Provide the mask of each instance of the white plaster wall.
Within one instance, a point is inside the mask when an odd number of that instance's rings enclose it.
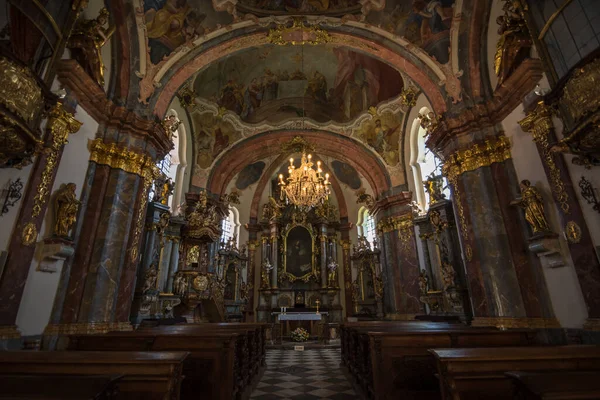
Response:
[[[6,168],[0,169],[0,207],[4,204],[4,200],[10,183],[15,181],[20,178],[23,185],[22,195],[25,196],[27,185],[32,168],[32,164],[19,170],[14,168]],[[2,229],[0,229],[0,251],[7,251],[12,236],[15,228],[17,219],[23,199],[22,197],[14,206],[10,208],[8,212],[0,217],[0,224],[2,225]]]
[[[582,176],[592,183],[593,187],[596,188],[596,196],[600,201],[600,174],[597,167],[593,167],[589,170],[582,166],[576,165],[572,163],[573,155],[564,155],[571,180],[589,230],[592,241],[596,247],[600,246],[600,213],[594,210],[581,195],[581,191],[579,185]],[[559,140],[563,138],[563,125],[561,119],[554,117],[553,121],[557,134]]]
[[[59,165],[55,182],[51,192],[52,196],[38,238],[36,249],[36,254],[32,262],[20,305],[16,323],[23,336],[38,335],[42,333],[48,322],[59,281],[62,262],[57,263],[57,271],[52,273],[37,271],[40,262],[39,253],[43,239],[50,237],[54,210],[52,203],[54,193],[64,184],[72,182],[77,185],[76,193],[79,199],[88,165],[89,155],[88,142],[94,139],[99,125],[79,106],[76,111],[75,118],[83,124],[79,132],[69,137],[69,142],[65,147],[61,161]]]
[[[549,223],[553,231],[559,234],[559,239],[564,260],[566,264],[564,267],[554,268],[543,267],[544,273],[555,315],[563,327],[574,328],[581,328],[587,316],[586,307],[564,235],[563,227],[559,226],[558,211],[552,197],[551,188],[545,174],[542,162],[538,154],[536,146],[530,134],[523,132],[517,122],[525,117],[522,106],[520,106],[511,113],[503,122],[503,128],[512,145],[511,150],[514,165],[519,180],[527,179],[542,193]]]
[[[189,190],[191,182],[191,176],[193,160],[193,139],[192,135],[193,129],[187,113],[180,103],[179,99],[175,97],[169,108],[175,111],[182,126],[179,130],[179,157],[180,163],[177,167],[177,174],[183,174],[180,186],[176,185],[173,196],[170,200],[175,215],[181,214],[181,210],[177,207],[185,202],[185,195]]]

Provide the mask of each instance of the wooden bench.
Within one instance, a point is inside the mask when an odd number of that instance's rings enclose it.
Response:
[[[360,322],[348,322],[340,325],[339,330],[341,345],[341,356],[343,364],[350,369],[354,363],[359,345],[358,340],[358,332],[389,330],[392,329],[419,329],[428,330],[449,328],[453,327],[446,323],[437,323],[418,321],[362,321]],[[465,325],[456,325],[460,327]],[[367,346],[368,348],[368,339]]]
[[[395,399],[400,398],[427,399],[438,399],[440,395],[439,383],[435,377],[436,367],[435,360],[427,350],[434,348],[490,347],[529,346],[533,344],[536,332],[531,330],[515,330],[503,331],[487,328],[472,328],[464,326],[460,328],[453,328],[423,331],[417,330],[412,330],[380,332],[368,332],[372,378],[372,389],[368,387],[370,395],[377,399]]]
[[[234,332],[176,332],[172,333],[148,332],[135,332],[115,332],[103,335],[75,335],[70,337],[68,350],[74,350],[133,351],[154,351],[158,352],[184,350],[190,353],[183,366],[183,373],[185,377],[181,385],[181,396],[183,400],[195,398],[200,393],[211,399],[230,399],[238,397],[245,388],[240,380],[242,372],[239,363],[240,350],[236,347],[239,339],[245,341],[245,335]]]
[[[513,371],[528,372],[526,371],[543,372],[600,371],[600,346],[547,346],[543,347],[474,348],[466,349],[430,349],[436,360],[442,394],[443,399],[461,400],[466,399],[504,399],[511,398],[514,388],[506,372]]]
[[[240,323],[207,323],[203,324],[184,324],[172,326],[164,326],[148,329],[139,330],[136,332],[150,332],[172,334],[184,334],[196,332],[229,332],[246,333],[246,338],[245,342],[242,340],[238,342],[239,375],[243,382],[244,387],[250,387],[258,382],[264,371],[266,356],[266,332],[269,325],[266,324]]]
[[[522,400],[551,400],[600,399],[600,371],[572,371],[566,372],[511,372],[504,374],[513,381],[514,389],[514,398]]]
[[[7,351],[0,353],[0,375],[35,375],[40,376],[53,375],[70,376],[77,375],[84,376],[95,375],[123,375],[119,383],[119,399],[136,400],[172,400],[179,399],[183,363],[189,352],[106,352],[34,351]]]
[[[122,375],[105,376],[58,375],[0,375],[0,400],[26,399],[33,400],[117,400],[119,392],[117,383],[122,377]]]

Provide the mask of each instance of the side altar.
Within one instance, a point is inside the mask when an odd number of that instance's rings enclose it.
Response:
[[[261,280],[257,318],[259,322],[279,322],[277,317],[283,306],[287,308],[287,315],[314,315],[318,309],[328,318],[316,322],[340,322],[342,318],[342,307],[340,301],[340,271],[338,261],[339,225],[336,207],[327,201],[310,210],[304,210],[291,206],[283,206],[272,197],[263,207],[261,247]]]

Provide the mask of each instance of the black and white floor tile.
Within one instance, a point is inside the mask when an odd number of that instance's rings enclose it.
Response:
[[[251,399],[256,400],[286,399],[303,400],[323,399],[342,400],[359,399],[340,367],[340,348],[321,348],[319,349],[308,349],[302,352],[290,350],[268,349],[266,356],[267,368],[263,377],[251,395]]]

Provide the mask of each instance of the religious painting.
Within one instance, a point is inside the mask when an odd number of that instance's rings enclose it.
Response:
[[[204,0],[145,0],[143,9],[148,39],[151,63],[157,64],[177,48],[182,45],[223,26],[233,23],[233,18],[229,13],[215,11],[210,1]]]
[[[252,164],[245,166],[239,173],[235,183],[237,189],[244,190],[259,180],[263,172],[266,165],[264,161],[259,161]]]
[[[196,163],[199,167],[204,169],[209,168],[214,160],[226,149],[235,142],[241,138],[240,132],[235,129],[231,123],[223,121],[224,120],[209,113],[197,114],[192,114],[192,119],[194,127],[194,138],[196,149]]]
[[[294,279],[303,279],[311,275],[314,270],[314,261],[313,252],[314,246],[312,233],[302,225],[298,225],[291,228],[285,235],[285,251],[284,270],[287,275],[292,275]]]
[[[367,22],[404,38],[424,49],[428,54],[442,64],[446,64],[449,60],[450,37],[449,33],[452,21],[454,0],[387,0],[385,8],[380,11],[371,12],[367,17]]]
[[[266,15],[291,14],[313,14],[337,16],[358,13],[361,11],[361,0],[239,0],[238,5],[238,10],[242,12],[251,13],[260,16]]]
[[[404,115],[402,113],[394,114],[391,112],[387,111],[379,115],[375,115],[370,119],[363,122],[359,127],[355,133],[363,142],[373,148],[384,160],[387,165],[394,166],[398,164],[399,160],[399,143],[402,126],[402,120]]]
[[[201,97],[237,114],[244,122],[253,123],[266,122],[277,123],[305,116],[321,123],[332,121],[341,123],[350,121],[373,106],[397,97],[404,87],[401,75],[392,67],[372,57],[340,47],[325,45],[304,47],[267,45],[259,48],[252,48],[225,58],[200,71],[195,79],[194,90]]]
[[[331,165],[334,172],[339,181],[348,186],[352,189],[355,190],[359,190],[362,184],[358,173],[355,168],[348,164],[337,160],[334,160]]]

